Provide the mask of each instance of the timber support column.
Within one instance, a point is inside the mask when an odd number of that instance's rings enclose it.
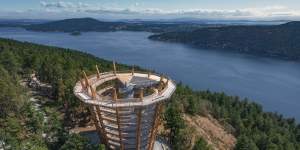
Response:
[[[90,105],[89,107],[90,113],[91,111],[92,118],[96,128],[96,131],[102,135],[103,133],[101,127],[99,125],[99,119],[96,112],[95,106]],[[92,98],[94,101],[96,97],[95,96],[93,93],[94,93],[93,90],[92,86],[90,86]]]
[[[92,115],[95,121],[96,120],[97,122],[95,124],[97,132],[101,133],[103,139],[103,143],[106,144],[107,144],[108,140],[107,142],[107,136],[104,126],[103,120],[100,108],[100,106],[94,106],[90,107],[91,112],[92,110]],[[90,88],[93,101],[94,100],[96,100],[96,92],[94,88],[90,85]],[[98,125],[100,124],[101,126]]]
[[[102,135],[103,133],[100,126],[99,125],[98,121],[99,123],[99,121],[96,114],[95,108],[96,107],[91,105],[87,108],[89,108],[93,122],[94,122],[96,129],[96,130],[98,133],[98,134]]]
[[[155,110],[155,114],[153,122],[151,131],[150,135],[150,139],[148,145],[148,150],[152,150],[153,148],[154,142],[156,137],[157,131],[158,126],[160,121],[160,116],[162,105],[161,103],[158,103],[156,106]]]
[[[142,118],[142,108],[136,108],[137,110],[137,121],[136,125],[137,123],[136,132],[136,150],[140,150],[141,148],[141,139],[142,135],[141,134]],[[140,91],[139,95],[140,101],[143,101],[144,94],[143,93],[143,88],[141,88]]]
[[[142,138],[141,132],[142,116],[142,110],[143,109],[139,108],[137,110],[137,121],[136,136],[136,150],[140,150],[141,148],[141,136]]]
[[[120,149],[123,150],[124,148],[123,142],[122,139],[123,141],[122,133],[121,129],[120,120],[119,108],[117,108],[119,107],[115,108],[116,113],[117,125],[119,137]],[[118,99],[117,97],[117,93],[115,88],[112,88],[112,97],[115,102],[119,101],[116,99]]]

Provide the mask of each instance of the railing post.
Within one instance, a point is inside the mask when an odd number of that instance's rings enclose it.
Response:
[[[86,75],[85,71],[82,71],[85,79],[85,84],[86,88],[88,88],[90,84],[89,83],[87,75]]]
[[[112,88],[112,98],[115,102],[117,99],[117,93],[115,88]]]
[[[133,77],[134,75],[134,71],[135,73],[134,66],[132,66],[132,70],[131,71]]]
[[[144,92],[143,94],[144,91],[142,87],[140,90],[139,97],[141,102],[142,101],[144,96]]]
[[[80,84],[81,82],[82,89],[86,89],[86,84],[85,86],[84,80],[83,82],[81,78],[80,80]]]
[[[116,64],[114,60],[113,62],[113,70],[115,76],[116,74]]]
[[[163,80],[163,75],[160,75],[160,82],[164,81]]]
[[[98,66],[99,65],[96,65],[97,75],[97,79],[100,79],[100,72]]]
[[[90,84],[91,96],[92,94],[92,99],[96,99],[96,92],[92,86]]]

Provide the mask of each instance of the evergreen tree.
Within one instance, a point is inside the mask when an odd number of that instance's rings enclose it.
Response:
[[[258,150],[258,148],[252,140],[247,137],[243,135],[242,135],[238,138],[235,148],[235,150]]]
[[[165,115],[164,117],[166,121],[165,126],[166,128],[170,129],[170,143],[172,144],[176,144],[178,141],[178,137],[182,128],[184,128],[184,122],[181,116],[181,114],[179,110],[178,105],[173,104],[169,106],[168,106],[166,110]]]
[[[211,150],[211,149],[208,145],[206,141],[202,138],[198,138],[193,148],[193,150]]]

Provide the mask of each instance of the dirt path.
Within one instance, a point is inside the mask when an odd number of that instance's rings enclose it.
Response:
[[[41,96],[41,91],[37,90],[37,88],[30,86],[30,84],[32,81],[32,79],[23,79],[20,81],[20,85],[27,89],[27,95],[29,96],[29,100],[32,104],[32,107],[36,113],[39,113],[43,118],[43,123],[46,124],[48,123],[48,117],[44,109],[43,105],[48,99],[48,98]],[[46,137],[46,133],[42,133],[42,136],[45,137]],[[47,85],[45,84],[40,84],[43,85]]]

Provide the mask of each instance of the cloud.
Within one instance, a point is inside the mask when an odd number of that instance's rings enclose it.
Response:
[[[118,18],[169,18],[190,17],[206,19],[266,19],[287,19],[300,18],[300,10],[293,10],[285,6],[277,5],[270,6],[264,7],[246,8],[232,9],[187,9],[178,9],[168,10],[156,8],[148,8],[138,3],[134,3],[128,8],[117,7],[119,5],[108,5],[104,6],[104,4],[92,4],[84,2],[56,1],[41,1],[40,3],[41,9],[35,10],[35,13],[48,14],[44,12],[51,12],[52,14],[56,14],[72,16],[91,16],[95,17],[108,18],[113,17]]]
[[[86,3],[80,2],[76,3],[70,2],[61,1],[53,2],[49,2],[41,1],[40,4],[41,6],[46,8],[61,9],[79,9],[86,8],[90,7],[90,5]]]
[[[252,13],[250,11],[238,10],[214,10],[198,9],[194,9],[192,10],[181,10],[168,12],[165,14],[176,15],[186,15],[191,16],[208,17],[247,17],[252,16]]]
[[[131,15],[158,16],[162,17],[162,16],[185,17],[207,18],[218,19],[226,18],[233,19],[241,19],[264,18],[268,18],[284,16],[293,17],[299,17],[300,15],[300,11],[292,11],[284,7],[268,7],[264,8],[251,8],[231,10],[220,10],[202,9],[180,10],[165,10],[152,8],[142,9],[124,8],[126,9],[118,8],[89,8],[82,10],[85,12],[99,14],[114,14]]]

